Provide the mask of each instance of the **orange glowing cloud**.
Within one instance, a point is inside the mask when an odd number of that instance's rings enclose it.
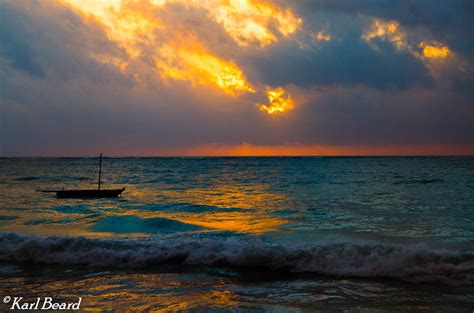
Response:
[[[151,34],[153,29],[158,27],[161,23],[157,17],[152,18],[146,15],[146,11],[140,9],[139,5],[134,5],[128,1],[116,0],[99,1],[95,0],[63,0],[63,2],[71,6],[77,11],[83,14],[93,16],[104,25],[104,28],[111,40],[117,42],[121,47],[125,49],[130,56],[136,57],[140,54],[140,50],[138,46],[141,37]]]
[[[104,55],[90,55],[98,62],[115,66],[124,74],[129,64],[145,54],[154,61],[154,68],[165,82],[171,80],[188,81],[193,87],[204,86],[213,86],[230,95],[235,96],[247,93],[254,93],[255,89],[247,79],[242,69],[233,61],[219,56],[208,48],[204,42],[205,38],[200,38],[193,30],[178,23],[169,26],[159,17],[167,11],[169,4],[183,5],[188,10],[197,9],[205,13],[204,18],[210,18],[223,27],[226,33],[237,43],[242,46],[254,45],[258,47],[263,47],[290,35],[296,31],[302,22],[288,9],[284,9],[265,1],[237,0],[157,0],[141,1],[115,0],[100,1],[92,0],[62,0],[81,14],[94,17],[103,24],[108,36],[127,52],[128,59],[121,59]],[[270,114],[281,113],[294,107],[290,96],[283,98],[284,89],[267,90],[270,103],[259,107]],[[138,77],[135,72],[132,77]]]
[[[150,5],[156,8],[163,8],[168,4],[180,4],[190,9],[197,8],[206,11],[209,17],[222,26],[227,33],[240,45],[245,46],[253,44],[263,47],[277,41],[281,37],[287,37],[294,33],[301,25],[303,19],[297,18],[290,9],[284,9],[265,1],[257,0],[203,0],[199,1],[193,0],[150,0],[141,2],[142,5]],[[131,6],[137,7],[140,2],[132,2],[124,0],[63,0],[84,12],[99,17],[112,31],[114,37],[128,37],[134,35],[136,31],[147,27],[149,20],[137,19],[132,15],[125,12]],[[134,14],[138,13],[134,10]]]
[[[331,35],[323,32],[318,32],[313,35],[313,39],[319,41],[330,41],[331,39]]]
[[[211,85],[216,86],[228,94],[235,95],[245,92],[255,92],[246,79],[243,73],[236,64],[230,61],[223,60],[209,52],[196,36],[184,36],[178,32],[177,36],[185,38],[171,42],[161,42],[156,38],[152,38],[155,30],[168,30],[155,15],[149,14],[136,4],[118,0],[111,1],[73,0],[65,0],[86,14],[94,15],[105,25],[110,37],[124,48],[132,58],[140,55],[140,51],[144,39],[147,44],[153,46],[156,52],[155,57],[156,68],[161,76],[166,79],[183,80],[191,82],[193,86],[202,85]],[[93,58],[100,62],[115,65],[123,72],[126,67],[126,60],[111,59],[106,56],[94,55]],[[157,6],[165,4],[153,2],[152,5]]]
[[[441,73],[444,67],[440,67],[438,63],[443,60],[453,56],[454,54],[449,47],[441,43],[434,41],[422,41],[417,44],[413,40],[409,40],[409,34],[405,31],[401,29],[399,23],[396,21],[386,21],[375,18],[372,21],[371,27],[365,31],[361,38],[369,43],[371,47],[377,50],[379,48],[371,41],[376,38],[377,38],[391,42],[398,50],[403,50],[409,52],[415,57],[423,61],[423,62],[432,73],[434,77],[441,79],[442,77]],[[453,58],[452,65],[462,70],[464,62],[459,58]],[[448,68],[445,66],[444,70]]]
[[[157,50],[156,66],[163,78],[169,78],[177,80],[182,80],[191,82],[194,86],[198,84],[205,85],[213,85],[218,87],[223,91],[229,94],[234,95],[247,92],[255,92],[238,66],[232,62],[223,60],[207,52],[204,47],[192,39],[188,39],[186,44],[168,44],[161,47]],[[189,43],[195,42],[194,46]]]
[[[217,1],[207,0],[209,1],[202,1],[202,6],[206,7],[209,11],[210,16],[214,18],[238,44],[246,46],[252,43],[256,44],[262,47],[268,45],[277,41],[279,36],[287,37],[296,31],[302,22],[301,18],[296,18],[290,9],[285,10],[263,1],[239,0]]]
[[[398,49],[406,49],[408,45],[405,33],[400,30],[400,24],[396,21],[385,21],[381,19],[376,18],[372,19],[371,28],[366,30],[361,38],[364,40],[369,42],[375,38],[379,38],[390,41]]]
[[[427,58],[442,59],[449,57],[452,53],[448,47],[437,42],[433,42],[429,44],[425,42],[420,42],[419,47],[423,49],[423,56]]]
[[[302,19],[295,16],[291,10],[282,8],[267,1],[255,0],[149,0],[152,4],[163,7],[167,4],[175,3],[184,5],[188,8],[197,8],[205,10],[210,18],[222,26],[227,33],[240,45],[245,46],[252,44],[262,47],[278,41],[279,37],[287,37],[294,33],[301,25]]]
[[[257,105],[261,111],[264,111],[271,115],[285,112],[294,108],[294,102],[290,94],[286,90],[281,87],[276,88],[272,89],[267,87],[267,91],[266,92],[269,104],[257,104]],[[286,96],[285,98],[285,94],[289,94]]]

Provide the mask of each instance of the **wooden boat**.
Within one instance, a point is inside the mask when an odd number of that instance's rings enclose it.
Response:
[[[77,198],[81,199],[100,198],[111,198],[118,197],[126,188],[114,189],[101,189],[101,179],[102,157],[102,152],[99,158],[99,168],[98,189],[78,189],[64,190],[66,189],[58,190],[38,190],[36,191],[45,192],[56,193],[57,198]]]
[[[57,190],[55,191],[58,198],[82,198],[80,199],[89,198],[111,198],[118,197],[126,188],[122,188],[120,189],[107,189],[97,190],[93,189],[73,190]]]

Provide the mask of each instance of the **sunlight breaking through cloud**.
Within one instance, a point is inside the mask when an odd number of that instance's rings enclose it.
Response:
[[[211,84],[215,85],[225,92],[232,95],[236,95],[247,92],[255,92],[239,67],[232,62],[223,60],[205,51],[201,51],[191,47],[165,45],[157,50],[159,57],[156,58],[156,66],[163,78],[169,78],[177,80],[183,80],[191,82],[194,86],[198,84],[206,85]]]
[[[365,31],[361,38],[369,42],[375,38],[379,38],[390,41],[397,49],[406,49],[408,45],[406,38],[406,34],[400,30],[400,26],[398,22],[394,21],[385,21],[381,19],[375,18],[372,21],[371,28]]]
[[[230,95],[235,96],[247,93],[254,93],[255,89],[247,79],[242,69],[232,60],[223,58],[215,54],[194,31],[185,25],[165,23],[162,15],[169,9],[168,5],[181,6],[187,10],[201,10],[206,14],[205,18],[209,18],[221,26],[225,32],[240,46],[246,47],[251,45],[257,48],[262,48],[294,33],[302,23],[301,19],[296,17],[290,9],[284,9],[265,1],[255,0],[204,0],[200,1],[190,0],[152,0],[146,1],[110,0],[106,1],[84,0],[62,0],[81,14],[94,17],[104,25],[108,36],[127,52],[129,60],[122,60],[104,55],[93,55],[92,58],[101,63],[117,66],[121,73],[125,72],[130,61],[144,57],[144,53],[154,52],[149,58],[153,59],[155,68],[164,80],[178,80],[190,82],[193,87],[202,86],[215,86]],[[286,111],[289,107],[280,105],[268,111],[269,113]]]
[[[246,46],[250,44],[256,44],[262,47],[278,41],[279,36],[287,37],[296,31],[303,20],[295,17],[289,9],[284,10],[264,1],[236,0],[229,1],[203,1],[201,5],[206,7],[209,11],[209,13],[218,23],[222,25],[228,34],[240,45]]]
[[[429,44],[426,42],[420,42],[419,47],[423,49],[423,56],[427,58],[443,59],[444,58],[448,57],[452,54],[449,48],[448,47],[437,42],[433,42]]]
[[[453,56],[454,54],[449,47],[439,42],[422,40],[421,42],[412,36],[406,30],[402,30],[399,23],[396,21],[391,20],[387,21],[373,17],[371,27],[362,34],[361,38],[367,42],[373,49],[378,50],[378,45],[372,40],[377,39],[390,42],[399,50],[407,51],[417,58],[422,60],[429,69],[433,72],[436,70],[433,68],[434,62],[443,60]],[[454,58],[458,68],[461,68],[463,62],[458,58]]]
[[[260,110],[266,112],[271,115],[276,114],[282,113],[294,109],[294,102],[290,94],[284,88],[280,87],[274,88],[274,89],[267,87],[266,93],[268,100],[268,104],[257,104]]]
[[[313,35],[313,39],[319,41],[330,41],[331,39],[331,35],[323,32],[318,32]]]

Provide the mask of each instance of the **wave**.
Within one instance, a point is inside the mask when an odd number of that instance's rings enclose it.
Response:
[[[438,183],[445,182],[445,180],[441,179],[410,179],[412,180],[407,180],[394,182],[395,185],[403,184],[407,185],[414,184],[425,184]]]
[[[346,243],[319,243],[295,245],[276,244],[257,239],[250,239],[246,237],[213,237],[207,238],[190,236],[178,239],[152,237],[139,239],[96,239],[80,237],[44,237],[12,233],[1,233],[0,238],[0,261],[18,261],[67,265],[84,265],[98,267],[137,268],[157,266],[163,264],[201,265],[210,266],[225,266],[320,274],[339,277],[394,278],[415,282],[442,282],[452,284],[474,284],[474,254],[470,252],[451,251],[431,248],[425,245],[389,245],[373,243],[362,244]]]
[[[189,224],[175,220],[164,218],[141,218],[131,215],[124,215],[120,216],[109,216],[102,219],[95,224],[92,228],[93,231],[101,232],[124,233],[149,233],[151,234],[180,232],[193,231],[201,229],[201,227],[195,225]]]
[[[24,182],[39,180],[43,179],[45,177],[37,176],[26,176],[22,177],[19,177],[13,180],[18,181],[26,181]]]

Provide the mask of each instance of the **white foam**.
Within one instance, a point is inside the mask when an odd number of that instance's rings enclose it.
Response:
[[[297,272],[307,272],[342,277],[363,277],[396,278],[412,281],[438,281],[452,283],[474,284],[474,254],[431,248],[425,245],[399,245],[336,243],[319,243],[295,245],[272,244],[261,240],[242,237],[221,238],[153,239],[128,240],[124,239],[109,240],[85,238],[63,237],[44,237],[3,232],[0,236],[0,260],[9,261],[24,261],[51,264],[100,266],[109,267],[146,267],[169,263],[183,264],[264,268],[270,270],[285,270]]]

